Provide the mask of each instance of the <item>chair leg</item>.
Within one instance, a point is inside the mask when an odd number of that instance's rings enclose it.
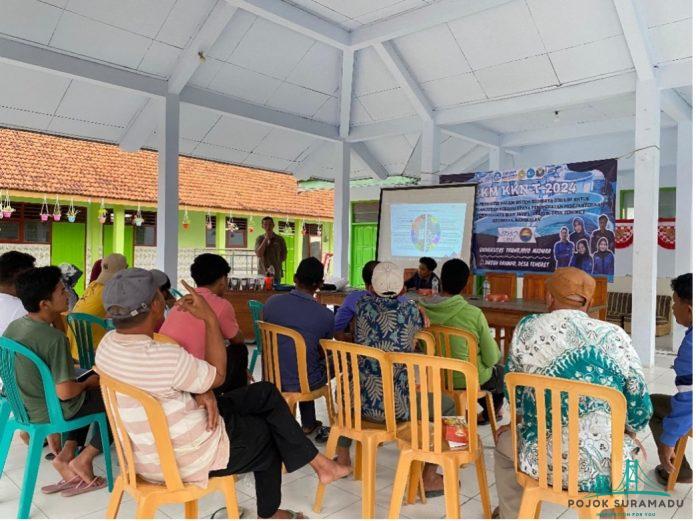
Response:
[[[535,512],[535,519],[539,519],[541,518],[541,514],[542,502],[538,500]]]
[[[124,491],[123,479],[120,475],[116,480],[112,494],[109,503],[105,517],[107,519],[115,519],[118,515]]]
[[[184,503],[184,519],[198,519],[198,500],[193,500]]]
[[[409,471],[412,459],[410,455],[402,451],[400,455],[395,475],[392,494],[388,516],[389,519],[395,519],[399,518],[400,511],[410,472]]]
[[[460,519],[459,483],[459,469],[455,460],[451,458],[446,458],[443,463],[444,492],[446,515],[447,519]]]
[[[112,491],[114,486],[114,482],[112,466],[111,451],[108,435],[109,426],[105,414],[99,422],[99,427],[101,440],[104,454],[106,478],[107,478],[108,490]]]
[[[489,490],[487,482],[485,463],[483,453],[483,448],[479,446],[479,453],[476,462],[477,477],[480,491],[481,500],[483,507],[483,518],[490,519],[492,514],[491,512]]]
[[[238,501],[236,493],[236,483],[234,477],[228,478],[230,479],[225,478],[224,482],[221,486],[221,489],[225,497],[226,506],[228,519],[239,519],[240,515],[239,512]]]
[[[416,496],[419,496],[421,503],[425,504],[426,502],[423,480],[422,476],[423,470],[423,463],[415,460],[411,464],[409,482],[408,486],[406,504],[414,504],[416,500]]]
[[[494,439],[496,434],[497,429],[497,425],[496,416],[492,393],[488,392],[487,391],[486,396],[487,412],[489,420],[490,425]]]
[[[363,446],[362,457],[363,462],[362,467],[363,474],[362,493],[362,519],[370,519],[375,517],[375,498],[377,451],[377,445],[376,440],[369,438]]]
[[[248,371],[253,374],[254,369],[256,364],[259,353],[259,349],[255,348],[252,353],[252,355],[251,359],[249,363]]]
[[[17,517],[23,519],[28,518],[31,508],[31,504],[33,496],[40,464],[44,438],[45,434],[34,431],[30,436],[29,450],[27,458],[20,498],[19,508]]]
[[[153,519],[157,510],[157,505],[154,501],[147,499],[140,499],[137,504],[136,509],[136,519]]]
[[[8,455],[15,430],[13,427],[9,429],[5,428],[1,434],[2,438],[0,442],[0,478],[3,472],[6,461]]]
[[[518,519],[536,519],[538,514],[540,513],[539,502],[535,494],[530,491],[530,489],[524,489],[518,513]]]
[[[675,456],[674,465],[675,470],[668,476],[668,480],[666,488],[667,491],[671,491],[674,490],[676,483],[681,467],[685,452],[688,439],[688,435],[682,437],[678,442],[676,448]]]
[[[354,467],[353,474],[355,480],[362,480],[362,453],[363,451],[362,442],[356,440],[355,448]]]
[[[330,431],[326,446],[326,457],[331,459],[335,456],[339,435],[337,429],[333,428]],[[315,513],[320,513],[322,506],[326,486],[319,481],[317,488],[313,510]]]

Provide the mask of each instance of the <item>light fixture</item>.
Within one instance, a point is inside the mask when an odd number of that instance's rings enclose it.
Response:
[[[560,122],[560,118],[559,111],[557,110],[555,111],[554,112],[554,120],[553,118],[554,123],[558,123]]]

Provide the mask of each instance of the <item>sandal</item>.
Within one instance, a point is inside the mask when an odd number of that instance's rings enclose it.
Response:
[[[318,428],[318,432],[314,439],[316,443],[323,444],[325,444],[328,440],[330,432],[330,428],[322,426]]]
[[[61,480],[57,483],[45,486],[41,488],[41,492],[45,494],[52,494],[75,487],[81,480],[77,475],[69,480]]]
[[[307,519],[302,512],[297,512],[292,510],[286,509],[280,509],[285,512],[286,512],[290,515],[289,519]]]
[[[106,480],[103,478],[98,476],[88,483],[81,480],[77,485],[67,490],[61,491],[61,496],[66,497],[72,497],[104,488],[107,486]]]
[[[308,436],[312,434],[319,428],[323,425],[321,421],[316,420],[313,426],[309,427],[304,427],[303,425],[302,429],[303,433]]]

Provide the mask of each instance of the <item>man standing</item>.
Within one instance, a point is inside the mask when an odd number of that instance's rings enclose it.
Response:
[[[673,311],[676,322],[688,328],[680,346],[674,365],[676,375],[675,384],[678,391],[674,396],[662,394],[654,394],[650,396],[653,405],[654,413],[650,421],[650,427],[657,446],[661,464],[655,468],[657,480],[666,486],[669,474],[673,471],[674,449],[676,442],[692,428],[692,369],[692,291],[692,273],[687,273],[673,279],[671,283],[673,291]],[[677,477],[677,483],[692,483],[692,470],[685,456]]]
[[[598,243],[601,238],[606,238],[608,245],[608,249],[613,251],[615,247],[615,236],[613,232],[607,229],[608,218],[605,214],[601,214],[598,220],[599,228],[593,231],[591,237],[591,253],[593,254],[598,251]]]
[[[556,268],[567,267],[569,266],[573,253],[574,247],[573,243],[568,240],[568,228],[564,226],[560,229],[559,236],[560,240],[555,243],[553,251],[556,264]]]
[[[262,219],[262,227],[265,233],[257,238],[255,245],[255,252],[258,258],[258,273],[261,275],[267,275],[272,267],[273,269],[274,282],[279,283],[282,278],[282,266],[287,256],[287,250],[284,238],[274,233],[274,228],[275,224],[272,217],[267,216]]]

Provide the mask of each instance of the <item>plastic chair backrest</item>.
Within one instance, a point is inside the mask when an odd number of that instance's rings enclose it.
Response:
[[[126,487],[137,487],[136,469],[132,442],[129,434],[125,426],[118,406],[117,395],[125,396],[138,402],[143,408],[155,442],[165,484],[167,489],[171,492],[183,489],[184,485],[181,479],[171,440],[166,416],[160,403],[152,396],[146,392],[117,380],[96,369],[100,377],[100,385],[106,411],[113,436],[119,464]]]
[[[90,314],[82,313],[70,313],[67,317],[67,321],[71,331],[76,340],[80,367],[86,369],[92,368],[94,364],[94,353],[95,349],[93,337],[93,326],[97,326],[102,328],[106,331],[113,329],[106,320]]]
[[[435,353],[435,338],[432,333],[431,333],[426,330],[421,330],[416,333],[415,338],[418,344],[422,343],[421,348],[421,352],[428,355],[433,356]]]
[[[262,357],[263,379],[272,383],[277,387],[279,391],[282,391],[282,384],[280,367],[278,337],[283,336],[289,337],[294,343],[300,387],[300,393],[310,393],[311,391],[308,378],[306,345],[304,339],[300,333],[290,328],[268,323],[263,321],[257,322],[261,332],[262,342]]]
[[[335,376],[333,384],[329,380],[329,388],[335,385],[334,410],[332,425],[340,428],[359,431],[362,429],[362,409],[361,394],[362,385],[359,364],[360,359],[371,359],[379,364],[382,381],[381,390],[385,409],[386,429],[387,433],[395,434],[396,430],[393,373],[389,358],[386,352],[374,348],[352,343],[333,340],[321,340],[320,343],[326,354],[327,374],[331,374],[331,366]]]
[[[429,327],[426,331],[432,334],[435,340],[435,356],[447,358],[452,358],[452,339],[462,339],[466,350],[467,361],[477,365],[478,349],[478,342],[475,336],[471,332],[458,328],[448,326],[434,325]],[[451,391],[455,391],[453,372],[445,372],[445,389]]]
[[[411,353],[387,353],[393,365],[404,365],[407,372],[410,414],[410,442],[412,450],[439,454],[443,452],[442,397],[443,386],[441,376],[443,372],[457,372],[463,375],[467,383],[473,387],[479,387],[477,366],[461,360]],[[468,419],[469,446],[460,450],[476,454],[478,444],[477,431],[477,393],[467,393],[465,410],[460,412]],[[418,402],[420,402],[421,421],[415,421],[418,417]],[[429,403],[428,395],[432,395],[432,403]],[[429,420],[432,416],[432,425]]]
[[[255,340],[257,345],[257,349],[261,349],[261,333],[260,329],[258,325],[258,321],[262,320],[263,304],[262,302],[255,300],[250,300],[246,303],[250,311],[252,318]]]
[[[510,401],[511,425],[517,425],[517,387],[533,389],[536,407],[538,446],[544,448],[548,445],[547,427],[549,411],[551,415],[552,469],[562,469],[563,454],[562,437],[562,392],[567,398],[566,421],[568,436],[568,483],[567,492],[572,495],[578,495],[579,453],[579,401],[581,396],[602,400],[609,404],[611,412],[611,478],[612,490],[619,490],[622,479],[623,457],[623,438],[626,421],[626,400],[623,394],[614,388],[572,380],[539,375],[512,372],[504,375]],[[546,450],[538,450],[539,488],[548,490],[548,458]],[[555,494],[563,492],[563,472],[553,472],[552,487]],[[517,429],[512,428],[512,447],[517,447]],[[516,474],[523,474],[519,469],[518,452],[514,462]],[[551,398],[550,412],[546,406],[548,393]]]
[[[3,336],[0,340],[0,376],[4,385],[4,392],[16,421],[25,424],[30,424],[29,417],[26,408],[22,399],[16,377],[15,368],[16,356],[23,356],[33,363],[38,369],[42,382],[49,419],[52,424],[59,424],[65,421],[50,370],[44,361],[28,348],[15,341]]]

